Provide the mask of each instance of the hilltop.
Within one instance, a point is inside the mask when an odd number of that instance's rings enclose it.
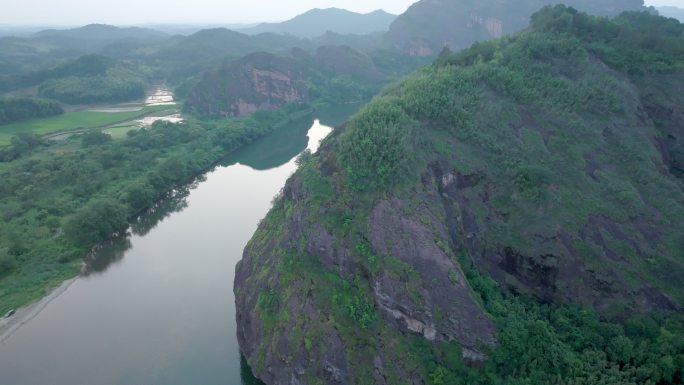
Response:
[[[103,24],[90,24],[81,27],[66,29],[49,29],[40,31],[34,34],[35,38],[45,39],[52,38],[63,38],[89,40],[105,40],[128,39],[157,39],[167,37],[165,33],[147,28],[133,27],[120,27]]]
[[[377,10],[367,14],[362,14],[336,8],[328,8],[326,9],[313,9],[284,22],[278,23],[263,23],[251,28],[244,29],[240,31],[249,34],[256,34],[268,32],[293,35],[304,38],[313,38],[324,34],[329,31],[341,34],[368,34],[374,32],[386,31],[397,16],[388,13],[382,10]]]

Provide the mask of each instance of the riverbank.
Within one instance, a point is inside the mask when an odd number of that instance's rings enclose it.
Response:
[[[80,276],[76,276],[63,282],[57,287],[51,290],[46,296],[35,302],[15,310],[17,311],[11,316],[0,319],[0,345],[22,326],[29,322],[56,298],[67,290]]]
[[[67,274],[75,261],[80,261],[92,248],[129,225],[129,220],[151,206],[169,191],[190,181],[208,170],[232,152],[293,121],[312,114],[313,109],[304,107],[287,114],[276,110],[260,115],[260,119],[205,120],[192,117],[184,124],[159,123],[122,140],[84,146],[78,138],[71,138],[36,149],[30,154],[17,160],[5,163],[0,170],[0,178],[6,181],[0,190],[0,213],[6,220],[0,227],[0,244],[8,246],[0,250],[0,315],[11,309],[20,308],[39,299]],[[22,211],[9,210],[10,207],[27,207]],[[44,173],[46,169],[58,170],[51,173]],[[34,194],[26,194],[26,187]],[[121,160],[112,164],[112,158]]]
[[[318,142],[331,129],[312,122],[316,116],[308,116],[281,127],[270,135],[234,152],[220,164],[160,202],[133,222],[129,230],[130,235],[108,242],[87,258],[84,273],[28,322],[22,322],[0,346],[0,371],[3,385],[45,384],[64,385],[87,383],[103,385],[117,385],[125,383],[179,385],[198,383],[204,385],[241,384],[260,385],[250,374],[250,369],[241,361],[237,343],[232,285],[235,265],[242,255],[243,248],[286,180],[296,168],[296,156],[308,146],[313,152]],[[274,144],[294,150],[285,152],[273,151]]]

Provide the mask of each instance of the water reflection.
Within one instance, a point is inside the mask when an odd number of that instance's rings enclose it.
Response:
[[[118,238],[114,239],[104,244],[94,252],[89,254],[84,260],[85,266],[82,272],[82,275],[87,277],[103,273],[111,266],[122,260],[125,254],[132,246],[131,242],[128,236]]]
[[[258,141],[255,145],[248,146],[238,150],[229,156],[222,162],[222,166],[229,166],[239,163],[247,166],[255,170],[262,171],[272,169],[280,166],[286,163],[306,148],[308,142],[307,133],[314,119],[313,115],[309,115],[288,123],[276,129],[271,133]]]
[[[362,102],[350,103],[347,104],[331,106],[317,110],[316,115],[322,125],[333,127],[337,127],[345,122],[364,105],[366,104],[366,100]]]
[[[131,222],[131,232],[136,235],[143,236],[147,234],[166,218],[174,213],[179,212],[188,207],[187,197],[189,196],[191,190],[195,188],[197,184],[203,180],[201,177],[191,185],[180,187],[168,193],[163,199],[159,201],[137,218]]]
[[[122,260],[125,254],[132,246],[130,238],[131,233],[138,236],[144,236],[160,224],[166,218],[174,213],[179,212],[188,207],[187,199],[191,190],[204,180],[204,177],[198,177],[193,184],[176,189],[170,192],[163,198],[131,222],[130,231],[121,237],[117,237],[103,244],[88,255],[84,260],[84,267],[82,274],[87,277],[103,273],[111,266]]]
[[[319,109],[313,113],[292,121],[277,128],[271,133],[253,145],[245,147],[228,156],[221,166],[229,166],[239,163],[260,171],[276,168],[288,162],[302,151],[307,148],[308,140],[307,133],[317,117],[321,125],[335,127],[344,122],[364,104],[362,103],[339,105]]]
[[[225,167],[239,163],[260,171],[272,169],[282,166],[306,149],[309,141],[307,134],[317,135],[309,130],[314,122],[314,115],[310,114],[299,119],[294,120],[278,128],[274,132],[259,140],[251,146],[247,146],[228,156],[220,165]],[[193,189],[206,180],[206,176],[202,175],[196,178],[191,184],[175,189],[131,222],[130,231],[133,235],[144,236],[159,225],[163,220],[173,214],[181,211],[188,207],[187,199]],[[125,254],[132,246],[128,234],[107,242],[85,258],[83,274],[89,276],[100,274],[104,272],[111,266],[122,260]],[[344,105],[320,110],[316,112],[321,124],[326,125],[338,124],[352,113],[358,109],[359,105]]]

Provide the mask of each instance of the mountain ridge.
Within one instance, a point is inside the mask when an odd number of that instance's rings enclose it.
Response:
[[[257,377],[268,383],[471,384],[544,383],[676,383],[684,379],[682,370],[660,371],[660,362],[684,362],[684,347],[665,336],[683,334],[684,288],[679,277],[684,271],[684,172],[684,64],[684,24],[642,12],[625,13],[614,20],[590,16],[564,6],[545,8],[532,16],[531,29],[501,39],[477,44],[457,55],[445,50],[435,62],[391,86],[321,144],[319,153],[300,156],[299,169],[290,179],[250,241],[236,270],[235,289],[239,346]]]
[[[338,8],[314,8],[289,20],[278,23],[263,23],[251,28],[243,29],[239,31],[249,34],[256,34],[266,32],[284,33],[306,38],[313,38],[324,34],[328,31],[343,34],[367,34],[380,31],[386,31],[393,20],[397,17],[382,10],[378,10],[364,14],[354,12]]]
[[[65,29],[46,29],[38,32],[32,35],[37,38],[52,38],[59,37],[74,38],[88,40],[113,40],[125,38],[140,39],[147,39],[168,37],[168,35],[162,32],[147,28],[137,27],[119,27],[107,24],[88,24],[80,27]]]
[[[435,56],[444,46],[457,51],[469,47],[472,43],[500,37],[526,28],[530,16],[545,5],[556,4],[555,0],[525,0],[521,1],[505,0],[494,2],[474,2],[467,0],[421,0],[412,5],[392,23],[386,36],[388,42],[405,53],[414,56]],[[629,0],[625,1],[611,0],[588,1],[584,0],[566,0],[566,4],[595,15],[607,15],[614,16],[622,11],[644,9],[642,0]]]

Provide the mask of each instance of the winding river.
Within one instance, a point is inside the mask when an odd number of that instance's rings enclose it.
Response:
[[[234,298],[232,288],[235,266],[258,223],[270,207],[271,201],[295,169],[295,157],[307,147],[313,151],[334,126],[345,120],[358,106],[348,106],[329,114],[319,113],[312,126],[313,116],[296,121],[230,156],[225,162],[159,203],[130,226],[130,236],[106,245],[87,261],[87,272],[70,282],[59,294],[21,322],[0,344],[0,382],[4,385],[59,385],[92,384],[104,385],[257,384],[239,354],[236,337]]]

